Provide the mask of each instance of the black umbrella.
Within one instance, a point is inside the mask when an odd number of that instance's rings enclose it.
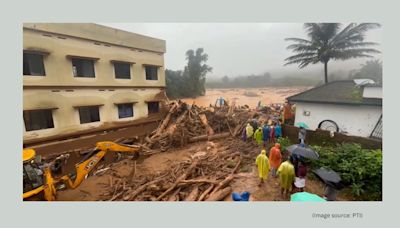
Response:
[[[303,146],[299,144],[295,144],[285,148],[293,155],[297,155],[301,157],[313,159],[317,159],[319,158],[319,154],[315,151],[309,147],[307,146]]]
[[[324,168],[319,168],[315,170],[313,170],[313,173],[326,184],[331,186],[337,189],[339,189],[343,188],[343,186],[341,182],[341,179],[340,175],[332,170]]]

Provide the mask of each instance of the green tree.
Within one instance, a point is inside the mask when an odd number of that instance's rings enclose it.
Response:
[[[361,68],[355,71],[351,72],[349,77],[353,79],[355,79],[366,78],[371,79],[380,84],[382,83],[382,63],[379,59],[375,59],[375,60],[366,61],[366,63],[361,65]]]
[[[309,39],[295,38],[287,38],[286,41],[295,42],[287,47],[287,49],[292,50],[296,54],[285,59],[286,63],[285,65],[294,64],[298,64],[301,69],[311,64],[324,63],[324,75],[326,84],[328,81],[328,62],[331,60],[344,60],[361,57],[373,57],[369,54],[380,53],[379,51],[369,47],[377,44],[378,43],[364,41],[365,36],[365,32],[373,28],[381,27],[380,25],[375,23],[360,23],[362,24],[351,23],[342,29],[342,24],[338,23],[305,23],[304,27],[307,33]]]
[[[166,69],[165,73],[166,79],[166,88],[167,96],[172,99],[179,98],[190,97],[194,97],[205,94],[205,78],[207,73],[213,69],[204,63],[208,60],[208,55],[204,53],[204,49],[200,48],[195,51],[189,49],[186,53],[186,58],[188,61],[187,65],[183,71],[175,71]]]
[[[192,90],[191,96],[194,97],[206,94],[205,93],[205,80],[207,72],[212,72],[212,68],[206,64],[209,56],[205,53],[203,48],[199,48],[195,51],[191,49],[186,52],[186,60],[188,61],[187,65],[184,70],[184,77],[189,80],[188,86],[191,92]]]
[[[165,73],[166,79],[166,92],[168,97],[173,99],[175,98],[179,98],[184,97],[189,93],[186,86],[185,85],[187,82],[183,76],[183,75],[182,71],[175,71],[166,69]]]

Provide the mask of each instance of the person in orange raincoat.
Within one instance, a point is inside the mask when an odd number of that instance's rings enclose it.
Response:
[[[280,149],[280,144],[278,143],[276,143],[274,147],[271,148],[269,156],[269,160],[270,166],[272,169],[272,175],[273,177],[277,177],[276,173],[281,163],[282,157]]]

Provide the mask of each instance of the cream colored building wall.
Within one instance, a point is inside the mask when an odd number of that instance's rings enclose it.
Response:
[[[107,89],[103,91],[91,89],[74,89],[73,91],[59,90],[59,92],[53,92],[47,89],[29,90],[24,91],[23,100],[24,110],[33,110],[54,107],[53,116],[54,128],[34,131],[24,131],[24,140],[35,139],[33,138],[51,136],[57,134],[65,134],[74,132],[77,130],[85,130],[101,126],[106,123],[111,124],[131,121],[148,115],[148,110],[146,101],[152,100],[155,94],[161,92],[161,89],[151,89],[143,88],[141,89],[119,89],[114,91]],[[86,106],[89,105],[99,105],[100,122],[80,124],[79,114],[77,106]],[[118,112],[118,108],[116,104],[123,103],[131,103],[138,102],[133,104],[133,108],[134,116],[132,117],[119,119]]]
[[[67,37],[66,39],[59,39],[63,35],[57,36],[53,35],[50,37],[42,35],[47,33],[45,33],[28,30],[24,30],[24,42],[23,46],[24,50],[37,50],[50,53],[44,57],[45,77],[37,76],[24,76],[23,79],[24,86],[56,86],[60,85],[65,86],[146,86],[150,87],[159,86],[165,86],[164,59],[162,53],[158,53],[145,51],[133,51],[129,48],[110,45],[105,47],[104,44],[96,45],[97,42],[76,38]],[[98,58],[94,65],[95,73],[95,78],[85,78],[73,76],[72,64],[71,60],[67,55]],[[111,60],[134,62],[131,67],[131,79],[115,79],[114,66]],[[147,64],[160,66],[158,72],[158,80],[146,80],[145,72],[145,68],[143,64]]]
[[[128,122],[148,115],[147,101],[151,100],[165,88],[164,59],[163,52],[157,52],[165,50],[165,41],[129,33],[118,30],[123,36],[119,35],[119,38],[127,39],[132,38],[128,41],[112,43],[107,43],[70,36],[78,34],[79,30],[75,28],[72,32],[66,32],[68,27],[62,26],[57,30],[57,24],[46,27],[42,23],[40,27],[48,30],[44,32],[32,30],[34,24],[24,24],[23,37],[23,49],[28,50],[45,52],[50,53],[43,58],[46,76],[23,76],[23,110],[32,110],[54,108],[53,115],[54,128],[26,132],[24,124],[24,140],[43,138],[50,136],[66,134],[98,127],[106,124],[111,125],[115,123]],[[99,58],[94,64],[95,72],[95,78],[82,78],[73,76],[72,63],[66,55]],[[79,113],[76,106],[88,106],[91,105],[99,105],[100,122],[80,124]],[[111,60],[135,62],[131,67],[131,79],[115,79],[114,68]],[[94,29],[91,33],[93,38],[93,31],[101,31],[100,40],[113,42],[113,29],[92,24],[82,24],[87,33],[82,35],[88,37],[87,30]],[[118,119],[118,109],[115,103],[130,103],[136,102],[133,107],[135,117]],[[160,66],[158,70],[158,80],[146,80],[144,64]],[[135,48],[124,47],[118,44],[137,44]],[[70,35],[53,33],[55,32],[63,31]],[[110,36],[107,38],[107,31]]]

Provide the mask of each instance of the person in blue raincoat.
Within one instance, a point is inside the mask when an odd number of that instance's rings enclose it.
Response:
[[[263,144],[264,148],[267,148],[268,144],[268,142],[270,134],[270,129],[269,125],[265,122],[263,128],[262,127],[263,135]]]
[[[278,121],[275,127],[275,137],[278,138],[282,137],[282,128],[279,121]]]

